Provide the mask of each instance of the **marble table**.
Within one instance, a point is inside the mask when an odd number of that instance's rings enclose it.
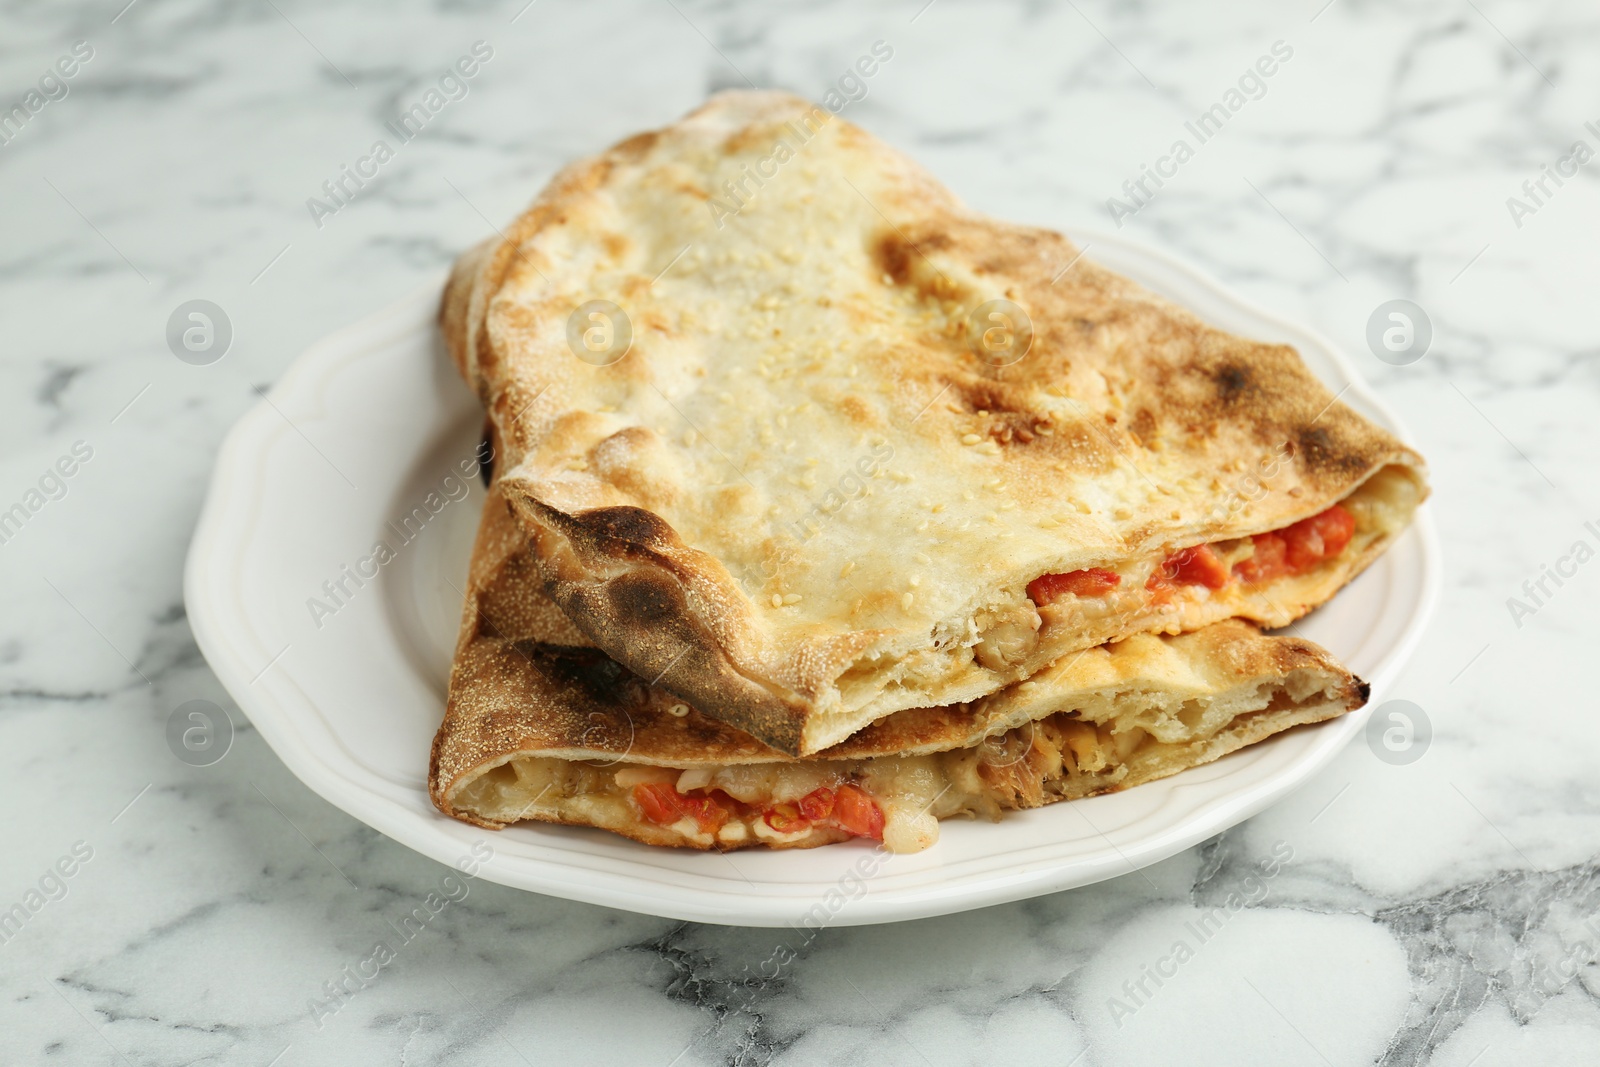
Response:
[[[1600,1061],[1600,735],[1594,692],[1599,498],[1600,334],[1593,311],[1600,278],[1600,24],[1583,4],[1432,0],[1390,6],[1344,0],[1217,5],[1014,2],[794,3],[349,2],[149,0],[35,4],[0,4],[0,295],[0,511],[24,505],[0,549],[0,909],[27,913],[0,942],[0,1061],[9,1064],[1056,1064],[1592,1064]],[[434,887],[444,869],[370,831],[299,784],[243,719],[226,759],[204,768],[174,759],[165,724],[185,700],[229,701],[198,652],[181,603],[181,566],[218,441],[299,352],[322,335],[406,294],[518,209],[563,161],[688,111],[713,90],[750,83],[849,96],[847,116],[914,154],[975,206],[1018,219],[1125,233],[1190,259],[1263,306],[1312,324],[1351,351],[1430,456],[1448,577],[1435,623],[1394,694],[1424,709],[1434,733],[1420,760],[1395,765],[1359,742],[1284,804],[1140,874],[1033,901],[903,925],[825,930],[773,979],[759,977],[784,932],[688,925],[477,884],[369,982],[348,977],[379,935]],[[176,360],[164,336],[170,312],[191,298],[224,307],[235,332],[227,358],[203,367]],[[1391,299],[1413,300],[1432,327],[1420,359],[1380,358],[1367,339],[1373,313]],[[1190,924],[1235,892],[1247,902],[1204,941]],[[880,41],[893,52],[869,80],[846,75]],[[442,102],[400,133],[393,124],[433,89]],[[1282,849],[1293,856],[1266,885],[1253,872]],[[1195,135],[1189,125],[1221,103],[1228,117]]]

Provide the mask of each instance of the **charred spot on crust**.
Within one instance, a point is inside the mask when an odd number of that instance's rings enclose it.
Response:
[[[635,675],[597,649],[549,644],[535,641],[518,641],[517,648],[552,678],[564,685],[582,692],[593,704],[620,710],[638,705],[643,697],[643,685]]]
[[[984,411],[984,424],[979,431],[1000,445],[1027,444],[1035,441],[1039,425],[1049,423],[1048,416],[1035,411],[1029,403],[1025,392],[1005,383],[991,379],[969,379],[953,383],[955,398],[965,411],[974,415]]]
[[[1356,683],[1357,691],[1360,702],[1358,706],[1366,704],[1370,698],[1371,688],[1370,684],[1364,680],[1357,678]]]
[[[492,423],[486,421],[483,429],[482,436],[475,452],[475,458],[479,466],[479,471],[482,482],[486,488],[491,484],[494,471],[494,450],[492,434]]]
[[[883,273],[889,276],[896,284],[905,285],[910,275],[910,257],[914,254],[911,245],[895,233],[886,233],[880,237],[874,250],[874,258]]]
[[[1334,434],[1324,427],[1308,426],[1298,432],[1295,452],[1303,457],[1304,464],[1310,471],[1344,474],[1360,473],[1368,466],[1362,455],[1346,446]]]
[[[974,415],[986,410],[987,416],[981,416],[984,426],[977,430],[999,445],[1030,445],[1038,436],[1038,427],[1050,423],[1050,417],[1033,410],[1020,390],[991,379],[975,379],[957,383],[955,394],[965,410]]]
[[[998,444],[1004,446],[1015,444],[1028,444],[1036,440],[1036,435],[1030,424],[1031,420],[1020,420],[1014,416],[1008,415],[1001,418],[993,419],[987,429],[987,436]]]
[[[629,505],[621,505],[594,509],[580,513],[573,518],[587,534],[603,545],[607,542],[619,542],[647,548],[667,545],[674,539],[671,527],[657,515],[645,509]]]
[[[675,581],[657,572],[647,570],[626,573],[606,583],[605,590],[612,610],[621,618],[630,619],[637,623],[656,623],[684,612],[682,591]]]
[[[711,635],[702,631],[689,608],[683,589],[669,574],[648,565],[602,582],[557,581],[547,585],[550,596],[580,630],[596,642],[621,635],[651,639],[618,648],[623,666],[633,671],[636,679],[653,679],[648,686],[673,695],[791,755],[800,754],[802,704],[786,699],[740,675]]]
[[[990,379],[972,379],[954,384],[957,398],[969,412],[987,411],[993,413],[1027,412],[1028,406],[1022,392],[1001,382]]]
[[[1252,387],[1252,375],[1249,367],[1239,364],[1229,363],[1221,366],[1214,371],[1213,376],[1219,397],[1224,404],[1231,404]]]

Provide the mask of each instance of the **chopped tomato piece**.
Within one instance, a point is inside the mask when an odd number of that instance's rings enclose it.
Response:
[[[833,791],[826,787],[820,787],[798,800],[798,807],[801,815],[809,821],[818,821],[824,819],[833,813],[835,805],[835,796]]]
[[[729,812],[715,800],[709,797],[684,797],[685,812],[695,819],[702,833],[714,834],[729,820]]]
[[[642,783],[634,787],[633,798],[647,818],[660,825],[669,826],[687,815],[693,817],[702,833],[715,833],[729,818],[729,811],[711,797],[691,797],[680,793],[670,785],[663,783]]]
[[[868,793],[854,785],[844,784],[839,787],[835,796],[834,821],[843,829],[852,835],[882,840],[885,814]]]
[[[1219,589],[1227,584],[1231,576],[1228,568],[1208,545],[1200,545],[1171,554],[1152,574],[1146,588],[1154,588],[1163,585],[1203,585],[1211,589]]]
[[[1325,559],[1339,554],[1353,537],[1355,521],[1347,510],[1337,504],[1316,515],[1285,528],[1281,533],[1286,543],[1288,565],[1296,572],[1304,571]]]
[[[683,803],[686,798],[671,786],[663,783],[640,783],[633,788],[633,798],[648,819],[662,825],[669,825],[677,821],[686,813]]]
[[[792,803],[781,803],[766,812],[763,817],[768,826],[780,833],[794,833],[808,828],[811,821],[803,817],[798,806]]]
[[[746,817],[759,810],[751,805],[739,800],[721,789],[711,789],[707,795],[718,803],[722,808],[739,817]]]
[[[1104,596],[1120,584],[1121,575],[1099,568],[1090,568],[1073,572],[1041,575],[1027,585],[1027,594],[1036,604],[1043,605],[1051,602],[1068,593],[1079,596]]]
[[[1236,564],[1233,571],[1247,584],[1260,584],[1291,572],[1286,557],[1287,550],[1284,538],[1278,532],[1269,532],[1253,536],[1253,555]]]
[[[1233,571],[1247,583],[1256,584],[1282,576],[1302,573],[1323,560],[1336,556],[1349,544],[1354,532],[1355,520],[1346,509],[1337,504],[1318,514],[1279,530],[1255,535],[1253,556],[1237,563]]]

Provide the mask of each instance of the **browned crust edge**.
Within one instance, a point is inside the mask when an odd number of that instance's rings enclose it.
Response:
[[[511,496],[514,506],[534,524],[536,548],[550,597],[594,643],[624,653],[614,657],[634,673],[693,703],[697,708],[791,755],[801,754],[809,703],[742,673],[695,606],[697,577],[716,564],[710,560],[684,560],[691,552],[659,516],[637,507],[601,508],[571,516],[517,492]]]

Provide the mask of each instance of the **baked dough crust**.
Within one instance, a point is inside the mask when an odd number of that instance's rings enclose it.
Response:
[[[973,702],[1084,649],[1142,632],[1180,633],[1235,616],[1281,627],[1325,600],[1386,548],[1427,493],[1420,456],[1335,398],[1288,347],[1233,336],[1084,257],[1064,236],[979,215],[911,161],[856,127],[786,93],[728,92],[666,129],[639,135],[562,171],[520,220],[457,262],[440,316],[454,361],[481,397],[502,440],[505,492],[527,526],[549,595],[587,638],[629,670],[788,755],[817,753],[895,711]],[[1127,593],[1172,550],[1279,529],[1346,499],[1360,502],[1356,542],[1329,563],[1262,587],[1187,593],[1164,611],[1133,595],[1041,622],[1025,589],[1039,575],[1099,567],[1128,572]],[[606,367],[577,358],[568,346],[568,319],[578,305],[601,298],[624,308],[632,326],[631,349]],[[969,312],[995,298],[1021,305],[1032,323],[1031,347],[1015,362],[978,357]],[[742,189],[743,207],[731,217],[717,209]]]
[[[1030,807],[1137,785],[1212,760],[1288,728],[1333,717],[1364,703],[1368,690],[1324,651],[1306,640],[1262,635],[1251,623],[1229,619],[1178,637],[1141,634],[1085,651],[970,705],[899,711],[814,757],[794,758],[654,687],[593,647],[550,600],[523,530],[495,485],[489,494],[476,543],[445,718],[434,741],[429,778],[433,803],[452,817],[494,829],[526,819],[598,827],[650,844],[703,848],[810,847],[845,838],[843,831],[821,825],[799,834],[720,838],[643,819],[616,774],[653,768],[699,772],[706,781],[756,805],[795,800],[823,782],[859,781],[887,811],[886,843],[906,851],[932,844],[937,819]]]

